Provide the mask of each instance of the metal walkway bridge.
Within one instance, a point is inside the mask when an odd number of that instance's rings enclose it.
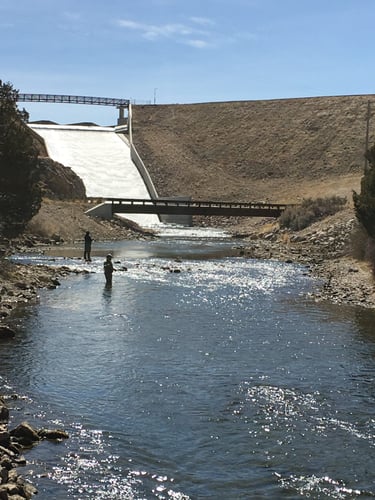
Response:
[[[128,108],[131,101],[127,99],[115,98],[82,96],[64,95],[42,94],[20,93],[18,95],[17,101],[22,102],[34,102],[53,103],[76,104],[86,104],[93,105],[112,106],[118,107]]]
[[[126,124],[125,111],[129,109],[130,103],[130,99],[98,97],[82,96],[67,95],[45,94],[19,93],[17,100],[19,102],[30,102],[49,103],[72,104],[97,105],[104,106],[112,106],[119,109],[119,115],[117,123],[118,125],[122,125]]]
[[[279,217],[284,210],[290,205],[283,204],[261,203],[240,203],[226,202],[204,201],[178,200],[166,199],[135,199],[107,198],[106,201],[111,203],[112,215],[116,213],[136,213],[182,215],[196,215],[260,217]]]

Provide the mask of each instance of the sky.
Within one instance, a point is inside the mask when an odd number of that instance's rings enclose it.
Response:
[[[105,0],[0,0],[0,80],[11,83],[20,93],[55,94],[125,98],[139,104],[163,104],[274,99],[332,95],[373,94],[375,86],[374,41],[375,0]],[[62,123],[93,121],[101,125],[113,125],[119,112],[114,108],[65,104],[20,103],[30,114],[30,121],[47,119]]]

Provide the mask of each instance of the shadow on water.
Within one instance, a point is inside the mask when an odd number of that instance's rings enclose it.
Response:
[[[364,309],[357,309],[354,317],[358,328],[358,331],[366,343],[371,341],[375,350],[375,311]]]

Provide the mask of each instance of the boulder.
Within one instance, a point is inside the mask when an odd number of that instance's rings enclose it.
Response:
[[[4,455],[7,456],[12,459],[15,458],[15,457],[17,453],[16,452],[12,450],[7,447],[0,446],[0,455]]]
[[[0,485],[0,500],[7,500],[9,499],[8,492],[6,486],[6,484],[2,484],[4,485]]]
[[[20,487],[15,483],[6,483],[4,486],[8,495],[12,497],[12,499],[17,498],[22,498],[20,494],[21,492]]]
[[[15,438],[23,446],[31,446],[35,443],[41,441],[37,431],[31,425],[26,422],[23,422],[10,432],[11,436]]]
[[[5,447],[9,446],[10,442],[10,435],[6,427],[8,426],[1,426],[0,424],[0,445],[4,447]]]
[[[1,468],[6,470],[9,471],[13,468],[13,465],[11,459],[7,456],[5,456],[1,459],[0,464]]]
[[[4,401],[1,397],[0,400],[0,424],[7,423],[9,419],[9,410]]]
[[[8,473],[8,469],[5,467],[0,466],[0,484],[4,484],[8,482],[9,475]]]

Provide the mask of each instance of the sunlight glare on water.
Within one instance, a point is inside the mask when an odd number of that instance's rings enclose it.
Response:
[[[10,393],[17,391],[27,399],[18,399],[17,406],[27,408],[31,422],[40,427],[58,423],[70,433],[70,439],[52,448],[44,443],[28,452],[30,480],[37,481],[42,498],[109,499],[284,498],[366,498],[375,496],[374,476],[371,465],[375,457],[375,421],[373,417],[375,361],[375,338],[372,332],[374,313],[317,304],[305,298],[316,284],[300,267],[282,263],[231,258],[208,259],[196,257],[216,250],[185,242],[185,248],[158,243],[114,247],[116,272],[112,289],[105,289],[102,268],[103,256],[95,256],[90,266],[75,259],[65,259],[67,264],[90,273],[66,278],[56,290],[42,292],[39,307],[28,307],[19,319],[21,333],[14,342],[2,345],[4,355],[0,371]],[[26,258],[44,263],[50,258],[46,255]]]

